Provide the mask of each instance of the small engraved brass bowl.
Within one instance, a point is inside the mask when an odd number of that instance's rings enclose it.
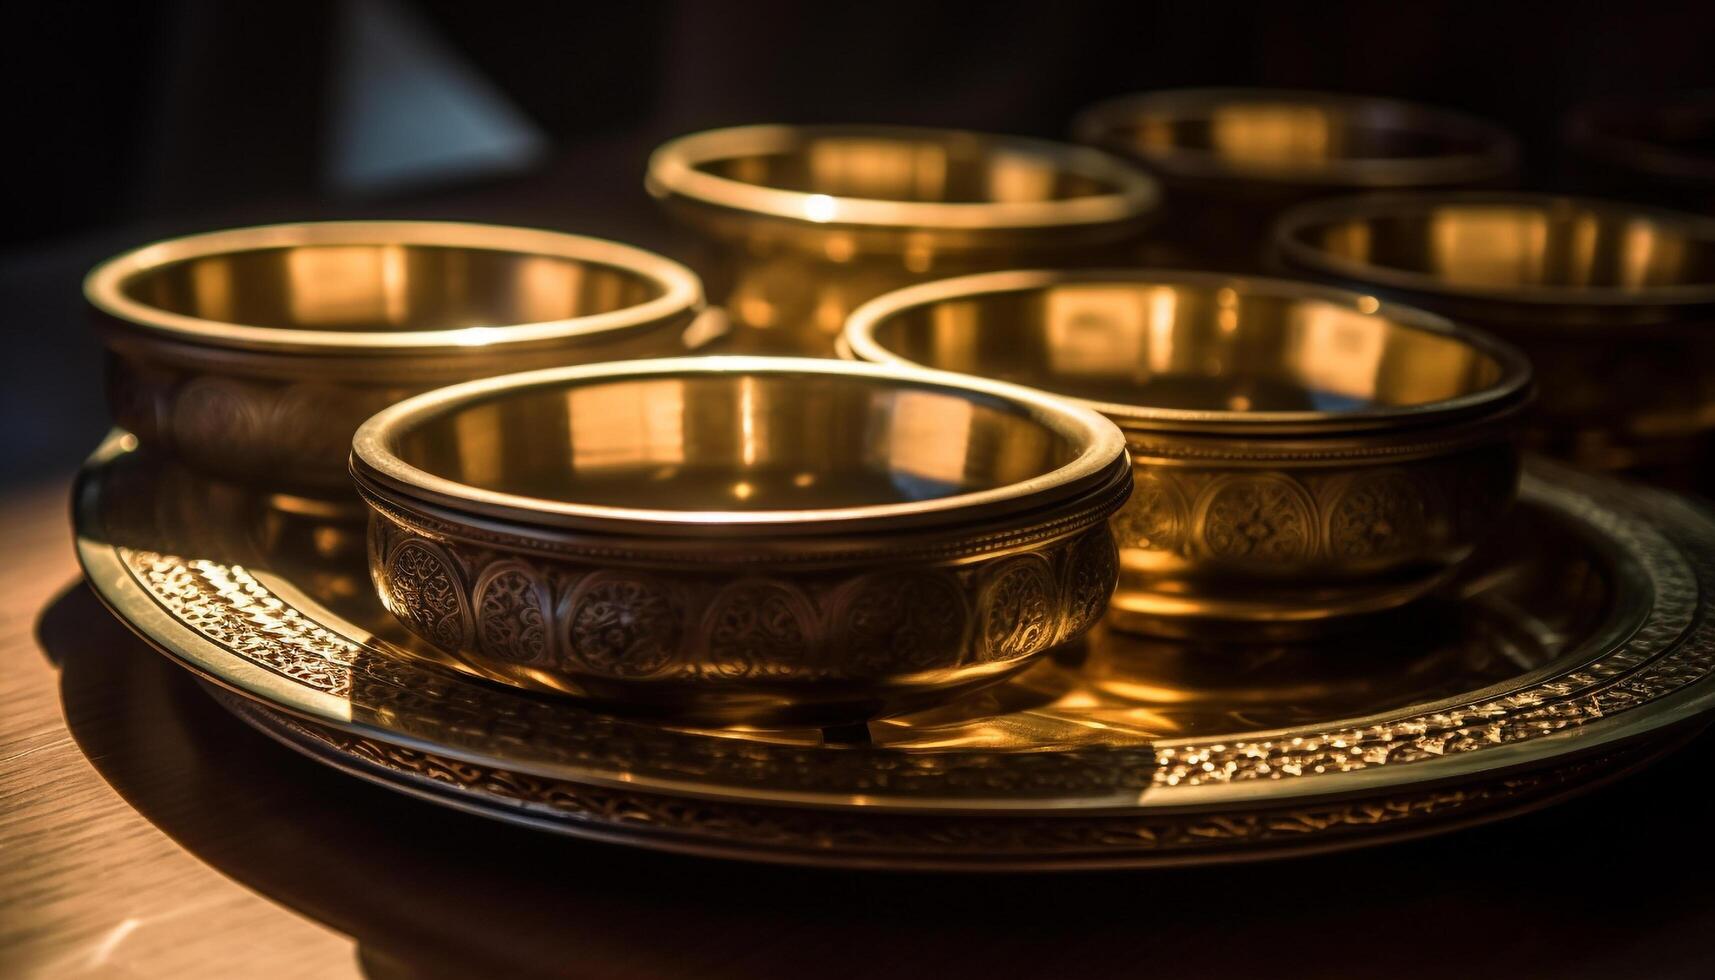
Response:
[[[364,419],[403,397],[452,382],[554,365],[683,352],[682,333],[702,306],[701,284],[689,270],[660,256],[611,242],[546,231],[458,223],[389,221],[304,223],[223,231],[168,240],[127,252],[100,265],[86,278],[85,293],[107,351],[108,398],[114,420],[152,448],[164,450],[203,473],[283,489],[350,492],[347,465],[351,435]]]
[[[1157,91],[1105,101],[1082,112],[1073,122],[1074,139],[1137,161],[1162,181],[1166,189],[1166,214],[1154,226],[1150,260],[1254,273],[1261,266],[1272,221],[1287,206],[1330,193],[1406,188],[1483,186],[1508,181],[1517,166],[1516,142],[1499,127],[1454,111],[1390,99],[1309,91],[1222,88]]]
[[[1531,358],[1538,379],[1539,397],[1530,428],[1534,445],[1592,468],[1648,470],[1667,477],[1680,470],[1695,470],[1715,428],[1715,219],[1592,199],[1505,193],[1348,198],[1310,204],[1284,215],[1275,235],[1280,264],[1429,309],[1514,342]]]
[[[1128,164],[1094,149],[1025,138],[909,127],[760,125],[723,129],[681,137],[659,147],[650,159],[645,186],[676,216],[700,235],[710,296],[724,305],[734,327],[732,348],[749,353],[831,354],[846,316],[860,302],[911,282],[1020,265],[1071,266],[1115,259],[1115,242],[1136,238],[1158,201],[1157,183]]]
[[[1122,629],[1172,635],[1218,632],[1257,638],[1313,633],[1352,617],[1402,605],[1440,583],[1507,510],[1515,494],[1518,465],[1512,422],[1530,392],[1530,367],[1516,351],[1437,317],[1344,291],[1286,281],[1149,271],[1000,272],[912,287],[873,301],[855,312],[844,335],[852,354],[867,361],[925,366],[1032,386],[1102,411],[1125,431],[1135,468],[1136,492],[1114,522],[1122,569],[1111,618]]]
[[[933,703],[1005,677],[1098,621],[1114,585],[1117,559],[1108,521],[1130,491],[1122,434],[1100,415],[1032,391],[988,381],[829,360],[752,357],[710,357],[629,362],[533,372],[458,385],[407,400],[367,421],[355,437],[351,467],[371,514],[370,567],[383,604],[411,630],[482,674],[525,687],[580,695],[678,720],[763,724],[853,722]]]

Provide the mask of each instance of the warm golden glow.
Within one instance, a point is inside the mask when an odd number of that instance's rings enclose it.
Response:
[[[233,307],[233,273],[231,260],[224,258],[213,258],[195,264],[191,272],[192,286],[196,307],[206,319],[229,322],[235,319]]]
[[[836,217],[838,205],[834,198],[825,194],[811,194],[804,199],[804,216],[811,221],[821,223],[832,221]]]
[[[1367,402],[1373,394],[1376,379],[1391,338],[1387,332],[1375,328],[1375,321],[1368,316],[1327,304],[1307,304],[1293,308],[1287,331],[1288,348],[1286,355],[1290,362],[1299,365],[1304,383],[1312,388]],[[1443,383],[1441,389],[1426,400],[1449,395]],[[1459,353],[1462,349],[1449,344],[1445,346]]]
[[[680,464],[685,461],[684,450],[686,411],[683,386],[673,381],[638,381],[625,384],[593,385],[571,389],[565,396],[570,438],[566,458],[572,470],[605,470],[642,465]]]
[[[548,257],[528,257],[519,261],[516,268],[518,304],[518,317],[525,322],[542,322],[564,318],[569,297],[575,297],[585,288],[586,266]]]
[[[398,288],[403,281],[402,250],[373,245],[310,247],[294,249],[286,254],[291,319],[310,327],[356,322],[398,323],[404,319],[405,301]]]
[[[1149,312],[1132,289],[1092,286],[1052,292],[1045,297],[1044,324],[1047,357],[1052,371],[1075,375],[1114,375],[1126,378],[1143,360],[1145,317]]]
[[[885,447],[891,467],[897,472],[939,483],[962,485],[966,479],[965,470],[975,412],[972,402],[932,393],[905,391],[895,396],[895,409],[889,417]]]
[[[1449,279],[1469,284],[1495,286],[1541,281],[1545,270],[1545,249],[1549,231],[1548,218],[1544,214],[1477,208],[1447,208],[1437,212],[1431,220],[1429,235],[1433,269]]]
[[[1256,166],[1289,166],[1320,162],[1334,155],[1333,134],[1336,127],[1328,112],[1318,107],[1286,104],[1256,105],[1241,104],[1216,107],[1209,120],[1211,148],[1220,156],[1233,162]]]

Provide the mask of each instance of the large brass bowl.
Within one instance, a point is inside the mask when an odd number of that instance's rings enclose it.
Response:
[[[775,358],[698,358],[609,364],[533,372],[454,386],[404,401],[365,423],[355,437],[351,467],[371,509],[371,568],[383,602],[409,629],[484,674],[526,687],[572,693],[677,719],[762,724],[851,722],[924,705],[1006,677],[1099,620],[1115,581],[1115,547],[1107,522],[1131,490],[1122,435],[1099,414],[1001,383],[827,360]]]
[[[698,235],[711,296],[726,307],[734,328],[732,348],[746,352],[830,355],[846,316],[859,302],[914,281],[1024,264],[1075,265],[1113,256],[1114,242],[1136,237],[1157,203],[1156,182],[1127,164],[1096,150],[1024,138],[906,127],[757,125],[710,131],[674,139],[657,149],[649,161],[646,187]]]
[[[1408,602],[1437,585],[1505,514],[1515,494],[1518,465],[1512,422],[1530,392],[1530,367],[1512,349],[1435,316],[1348,292],[1286,281],[1157,271],[1013,271],[921,285],[879,298],[854,312],[844,337],[852,354],[868,361],[920,365],[1028,385],[1097,409],[1121,425],[1135,466],[1136,492],[1114,522],[1123,562],[1112,617],[1120,628],[1178,635],[1229,629],[1255,638],[1308,632]]]
[[[1608,469],[1635,469],[1675,478],[1702,466],[1715,422],[1715,220],[1618,202],[1510,193],[1350,198],[1307,205],[1284,216],[1275,233],[1279,259],[1286,267],[1394,297],[1505,337],[1522,347],[1533,362],[1541,390],[1532,430],[1535,445],[1584,465]]]
[[[1149,258],[1157,262],[1249,272],[1258,269],[1266,252],[1270,224],[1286,206],[1332,193],[1405,188],[1478,186],[1507,181],[1516,169],[1517,145],[1507,133],[1490,123],[1448,110],[1390,99],[1309,91],[1223,88],[1156,91],[1109,100],[1083,111],[1073,122],[1075,139],[1137,161],[1165,184],[1167,213],[1152,228]]]
[[[223,231],[168,240],[127,252],[94,268],[84,289],[106,348],[109,403],[115,420],[150,447],[170,452],[202,472],[283,489],[350,492],[345,466],[352,433],[365,418],[403,397],[452,382],[543,366],[682,352],[682,334],[702,306],[701,284],[689,270],[660,256],[611,242],[545,231],[456,223],[389,221],[291,224]]]

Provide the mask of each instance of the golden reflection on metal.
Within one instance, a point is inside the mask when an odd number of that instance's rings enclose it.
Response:
[[[1304,205],[1283,218],[1275,234],[1278,259],[1287,266],[1424,306],[1515,341],[1533,359],[1542,391],[1532,430],[1534,444],[1591,467],[1639,469],[1666,479],[1694,479],[1715,427],[1715,340],[1704,327],[1715,314],[1715,220],[1616,202],[1517,194],[1402,195]]]
[[[898,286],[931,277],[1022,264],[1078,264],[1114,254],[1113,243],[1134,237],[1157,203],[1155,182],[1119,161],[1092,150],[1033,140],[943,130],[851,126],[752,126],[706,132],[670,141],[651,156],[647,189],[703,236],[711,291],[729,307],[739,328],[731,346],[742,352],[829,355],[846,314],[860,302]]]
[[[1701,599],[1715,581],[1715,530],[1706,513],[1667,495],[1538,464],[1513,517],[1434,602],[1341,638],[1310,644],[1239,645],[1142,639],[1099,628],[1006,682],[937,708],[837,734],[810,729],[691,729],[598,713],[448,672],[435,648],[398,626],[367,586],[361,526],[324,509],[211,483],[115,437],[93,459],[80,484],[76,521],[80,557],[102,599],[164,651],[220,685],[225,705],[316,758],[398,789],[531,826],[631,843],[773,860],[920,867],[1080,867],[1241,858],[1391,839],[1532,805],[1620,770],[1638,757],[1611,755],[1610,746],[1653,746],[1700,721],[1715,695],[1715,646],[1697,627]],[[332,553],[312,542],[344,540]]]
[[[506,376],[435,391],[387,409],[361,427],[353,442],[353,472],[372,511],[372,573],[384,603],[417,635],[489,676],[533,688],[583,695],[675,718],[757,723],[848,722],[900,711],[1004,678],[1090,626],[1105,606],[1117,573],[1109,521],[1131,488],[1122,435],[1099,415],[1026,390],[965,378],[831,361],[772,358],[702,358],[599,365]]]
[[[853,313],[844,339],[856,358],[1008,380],[1074,399],[1109,415],[1127,435],[1139,485],[1131,503],[1114,519],[1123,561],[1114,620],[1123,627],[1179,634],[1221,621],[1267,635],[1320,629],[1343,618],[1400,606],[1437,585],[1504,515],[1511,501],[1518,463],[1511,435],[1531,382],[1527,363],[1513,350],[1434,316],[1345,292],[1290,282],[1189,273],[1032,271],[988,274],[912,287],[873,301]]]
[[[687,269],[658,256],[614,243],[545,231],[437,222],[329,222],[240,229],[169,240],[128,252],[96,267],[84,287],[109,353],[109,402],[117,422],[197,466],[220,476],[325,489],[343,487],[350,434],[365,417],[405,396],[446,383],[534,367],[680,352],[683,333],[702,306],[701,285]]]
[[[1076,139],[1138,161],[1166,183],[1169,216],[1157,225],[1147,257],[1157,264],[1197,265],[1249,272],[1258,269],[1270,222],[1285,206],[1336,190],[1489,185],[1506,180],[1516,167],[1517,149],[1511,137],[1489,123],[1446,110],[1381,98],[1267,89],[1196,89],[1153,92],[1110,100],[1081,112],[1072,126]]]

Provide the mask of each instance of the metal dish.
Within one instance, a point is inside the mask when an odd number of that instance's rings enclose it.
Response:
[[[776,358],[697,358],[595,365],[504,376],[433,391],[387,409],[361,426],[353,441],[352,471],[371,513],[372,572],[384,603],[418,635],[490,676],[526,687],[577,694],[681,719],[767,724],[853,722],[934,702],[1005,677],[1097,621],[1114,586],[1116,563],[1108,520],[1130,492],[1131,477],[1121,433],[1099,415],[1011,385],[835,361]]]
[[[717,130],[681,137],[662,145],[650,158],[646,183],[649,191],[702,236],[711,294],[726,307],[735,329],[734,346],[743,352],[829,355],[847,313],[860,302],[904,284],[954,274],[1026,264],[1083,264],[1112,252],[1113,243],[1136,236],[1157,203],[1156,182],[1119,160],[1090,149],[1024,138],[909,127],[761,125]]]
[[[106,348],[109,403],[116,423],[207,473],[283,489],[347,491],[346,462],[351,435],[364,419],[403,397],[448,383],[538,367],[683,352],[687,328],[702,306],[701,284],[689,270],[658,255],[610,242],[547,231],[442,222],[385,221],[290,224],[215,232],[158,242],[112,258],[91,271],[83,287]]]
[[[1287,281],[1154,271],[1014,272],[988,274],[911,287],[865,304],[849,320],[844,340],[857,358],[1003,379],[1064,396],[1109,416],[1128,436],[1138,490],[1114,522],[1121,549],[1121,580],[1113,602],[1114,621],[1123,627],[1170,634],[1204,633],[1218,622],[1249,636],[1302,633],[1403,604],[1433,589],[1507,513],[1516,483],[1515,420],[1530,391],[1530,367],[1512,349],[1432,315],[1343,291]]]
[[[1421,195],[1341,199],[1305,205],[1281,218],[1274,241],[1281,265],[1422,306],[1513,341],[1531,358],[1541,390],[1533,430],[1534,445],[1593,468],[1653,470],[1665,475],[1698,468],[1715,425],[1715,220],[1616,202],[1522,194]]]
[[[1675,496],[1533,462],[1515,516],[1474,564],[1414,616],[1328,645],[1227,648],[1141,640],[1103,630],[1002,685],[927,713],[841,730],[694,729],[611,717],[434,666],[434,650],[402,631],[369,592],[317,591],[364,574],[361,557],[273,547],[247,521],[267,508],[203,507],[209,483],[142,452],[120,433],[93,456],[76,492],[77,548],[92,587],[133,629],[216,688],[224,704],[291,746],[350,773],[438,803],[557,832],[670,850],[804,864],[964,869],[1125,867],[1179,862],[1243,860],[1392,840],[1502,816],[1592,785],[1645,759],[1704,723],[1715,696],[1715,624],[1706,613],[1715,588],[1715,520]]]
[[[1509,179],[1518,159],[1516,141],[1495,125],[1456,112],[1384,98],[1289,90],[1225,88],[1157,91],[1110,100],[1083,111],[1073,123],[1074,139],[1137,161],[1165,183],[1169,215],[1155,226],[1153,261],[1254,272],[1266,250],[1269,225],[1282,209],[1310,198],[1340,191],[1492,185]]]

